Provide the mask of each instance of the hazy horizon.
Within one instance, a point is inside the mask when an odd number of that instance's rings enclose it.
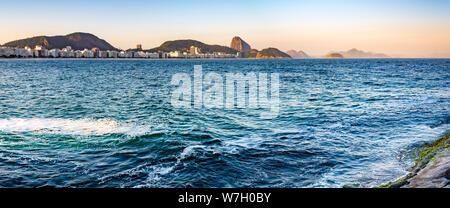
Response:
[[[334,1],[302,1],[298,2],[282,1],[248,1],[244,2],[234,1],[221,2],[193,1],[188,2],[175,0],[170,2],[150,1],[80,1],[76,3],[52,1],[47,0],[36,2],[25,0],[20,3],[14,2],[2,2],[1,24],[4,31],[0,35],[0,43],[42,35],[64,35],[75,32],[89,32],[122,49],[135,48],[138,43],[146,49],[156,47],[167,40],[186,39],[198,40],[205,43],[229,46],[232,37],[239,36],[250,44],[252,48],[261,49],[269,47],[275,47],[283,51],[294,50],[302,50],[313,56],[320,56],[332,51],[346,51],[352,48],[379,53],[384,53],[393,57],[425,57],[450,58],[450,1],[390,1],[366,2],[350,1],[345,4]]]

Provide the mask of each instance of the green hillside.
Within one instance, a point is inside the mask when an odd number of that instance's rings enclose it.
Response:
[[[4,46],[10,47],[14,47],[23,48],[26,46],[33,48],[37,45],[41,45],[48,49],[52,49],[55,48],[59,49],[63,48],[67,46],[71,46],[75,50],[82,50],[86,48],[88,49],[97,48],[101,50],[118,50],[107,42],[101,39],[94,35],[87,33],[73,33],[65,36],[40,36],[18,40],[12,41],[4,44]]]
[[[236,54],[238,51],[234,49],[225,46],[215,45],[210,45],[203,43],[199,41],[193,40],[187,39],[189,40],[180,40],[168,41],[164,42],[161,46],[148,50],[148,51],[153,52],[161,51],[165,52],[176,51],[188,52],[191,46],[194,46],[200,48],[202,53],[223,52],[223,53],[232,54]]]
[[[257,54],[256,58],[291,58],[291,56],[275,48],[267,48],[262,50]]]
[[[259,51],[255,49],[253,49],[243,52],[243,58],[256,58],[257,55]]]
[[[291,56],[275,48],[267,48],[260,51],[253,49],[243,52],[243,58],[252,58],[263,59],[282,58],[291,58]]]

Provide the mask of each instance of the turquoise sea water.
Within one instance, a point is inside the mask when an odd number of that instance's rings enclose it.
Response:
[[[0,187],[257,187],[338,187],[351,183],[358,183],[365,187],[375,186],[402,176],[412,164],[412,153],[421,143],[434,140],[450,130],[450,59],[307,60],[8,60],[3,59],[0,63]],[[178,72],[192,73],[195,64],[201,64],[204,72],[215,72],[223,75],[228,72],[278,72],[280,76],[280,115],[273,119],[262,119],[255,112],[259,109],[178,109],[171,106],[170,96],[175,87],[170,85],[172,75]]]

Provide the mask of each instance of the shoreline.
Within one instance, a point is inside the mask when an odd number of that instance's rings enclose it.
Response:
[[[415,160],[415,165],[409,171],[410,173],[394,181],[375,187],[376,188],[450,188],[450,132],[447,132],[444,136],[430,143],[423,143]]]

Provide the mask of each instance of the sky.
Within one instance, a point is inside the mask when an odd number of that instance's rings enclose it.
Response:
[[[313,56],[321,56],[331,51],[342,51],[354,48],[366,51],[385,53],[394,57],[450,57],[450,0],[419,0],[335,1],[301,0],[297,1],[279,0],[239,0],[214,1],[200,0],[145,1],[131,0],[126,1],[110,0],[92,0],[62,1],[42,0],[38,1],[24,0],[18,1],[0,0],[0,44],[19,39],[43,35],[63,35],[75,32],[88,32],[106,40],[114,46],[122,49],[135,48],[138,43],[146,49],[156,47],[168,40],[185,39],[194,39],[210,44],[230,45],[231,39],[235,36],[239,36],[250,44],[252,48],[261,49],[269,47],[275,47],[283,51],[292,50],[302,50]]]

